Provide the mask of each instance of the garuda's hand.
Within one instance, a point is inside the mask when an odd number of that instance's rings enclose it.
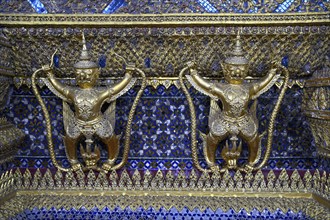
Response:
[[[196,67],[196,66],[195,62],[192,61],[188,61],[186,64],[188,68],[193,69],[197,68]]]
[[[50,65],[46,64],[48,65],[43,65],[42,68],[43,71],[48,72],[52,70],[53,69]]]
[[[136,69],[135,64],[132,63],[128,63],[126,67],[126,70],[131,71],[135,71]]]

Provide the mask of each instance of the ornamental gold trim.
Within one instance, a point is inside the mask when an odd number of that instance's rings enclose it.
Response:
[[[67,209],[84,207],[90,210],[95,207],[101,209],[105,207],[114,208],[118,206],[123,209],[129,207],[134,210],[141,206],[146,209],[150,207],[157,209],[163,207],[168,210],[173,207],[181,210],[184,206],[191,210],[198,208],[203,211],[207,208],[214,210],[220,208],[224,210],[234,209],[239,211],[243,208],[247,211],[254,209],[261,211],[265,209],[272,211],[279,209],[283,211],[291,210],[296,212],[302,211],[309,216],[316,219],[328,219],[330,205],[329,201],[330,195],[328,184],[329,176],[327,172],[316,170],[312,172],[299,173],[297,169],[292,172],[283,170],[276,174],[271,169],[269,172],[261,171],[254,173],[247,173],[244,177],[239,170],[231,175],[228,171],[221,175],[215,174],[211,175],[193,170],[189,173],[183,170],[176,172],[162,170],[154,171],[147,170],[143,175],[137,170],[113,171],[109,174],[90,171],[85,173],[81,171],[64,173],[58,170],[38,169],[34,173],[27,169],[17,169],[4,172],[0,178],[0,218],[8,218],[16,215],[26,209],[41,208],[63,208]]]
[[[225,195],[224,192],[239,192],[244,194],[249,193],[255,194],[259,192],[268,193],[281,193],[285,192],[296,193],[313,193],[327,200],[330,200],[330,191],[328,186],[329,176],[327,172],[316,170],[312,172],[308,170],[304,173],[301,173],[296,170],[289,172],[281,169],[280,173],[271,170],[267,173],[259,170],[257,172],[244,174],[240,171],[233,172],[232,174],[227,171],[221,174],[219,173],[210,174],[205,172],[203,173],[193,170],[189,173],[183,170],[177,172],[157,170],[151,172],[147,169],[143,175],[137,170],[130,170],[112,171],[109,173],[101,172],[99,173],[92,170],[88,172],[84,172],[80,170],[74,172],[70,171],[65,173],[59,170],[49,169],[37,169],[34,173],[27,169],[13,169],[2,174],[0,178],[0,199],[11,193],[11,192],[29,190],[69,190],[73,191],[90,190],[112,190],[116,191],[136,189],[148,191],[173,191],[181,193],[182,191],[197,193],[200,191],[214,194]]]
[[[164,86],[167,90],[170,86],[174,86],[180,90],[181,86],[179,81],[179,77],[146,77],[146,86],[152,86],[155,90],[160,86]],[[11,77],[6,80],[14,84],[17,89],[24,85],[30,88],[32,85],[32,81],[30,77],[16,77]],[[120,79],[119,77],[104,77],[98,80],[98,85],[107,86],[112,85]],[[297,86],[300,88],[305,88],[305,80],[299,79],[290,79],[287,86],[290,89],[295,86]],[[75,78],[61,78],[60,81],[70,86]],[[275,84],[277,88],[281,88],[285,82],[281,77]],[[36,83],[39,87],[43,88],[45,85],[44,81],[41,78],[36,81]],[[206,77],[205,78],[210,80],[213,82],[220,81],[224,78]],[[254,81],[259,79],[259,77],[248,77],[247,81]],[[188,82],[184,84],[189,87],[191,86]],[[141,78],[137,78],[138,81],[141,81]],[[0,80],[1,83],[1,77]],[[0,74],[1,76],[1,71]]]
[[[90,26],[94,27],[103,26],[115,26],[119,27],[128,26],[173,26],[210,25],[214,26],[221,25],[257,25],[265,25],[269,24],[284,25],[291,24],[289,25],[308,24],[325,24],[330,23],[330,14],[327,12],[309,12],[307,13],[280,13],[250,14],[239,14],[235,13],[225,14],[210,14],[212,13],[198,14],[194,13],[190,14],[142,14],[138,15],[130,14],[115,14],[111,15],[101,14],[94,14],[90,15],[80,14],[0,14],[0,24],[6,26],[60,26]]]
[[[91,210],[95,208],[101,210],[106,207],[113,209],[119,207],[123,210],[129,206],[131,210],[136,210],[140,207],[147,209],[151,207],[157,210],[164,208],[169,211],[172,207],[181,210],[186,207],[190,210],[198,209],[204,211],[208,208],[214,211],[219,208],[225,211],[232,209],[237,212],[244,208],[248,213],[255,209],[261,212],[265,209],[273,212],[279,209],[285,212],[290,211],[297,212],[301,211],[310,217],[321,220],[328,219],[329,214],[326,208],[320,205],[312,199],[304,198],[290,199],[292,198],[257,198],[235,197],[230,198],[216,197],[200,197],[190,196],[186,197],[180,196],[176,197],[168,196],[159,196],[145,195],[140,197],[123,195],[117,196],[104,196],[102,195],[97,197],[91,196],[80,196],[64,195],[58,196],[54,195],[32,196],[15,196],[11,201],[6,201],[0,209],[2,213],[0,216],[6,218],[13,217],[27,209],[31,210],[34,208],[45,208],[49,210],[53,208],[69,210],[74,209],[78,210],[82,207],[88,210]],[[278,207],[275,209],[271,207]]]
[[[34,70],[39,68],[35,61],[42,63],[48,63],[51,55],[55,49],[59,49],[59,53],[56,57],[57,68],[55,75],[61,77],[73,77],[75,58],[80,55],[76,49],[82,30],[92,44],[94,59],[98,58],[104,67],[101,71],[101,77],[119,76],[123,71],[123,62],[114,54],[118,54],[133,63],[139,68],[144,71],[147,77],[173,77],[178,76],[180,70],[187,61],[194,61],[200,64],[198,70],[208,77],[219,77],[224,75],[220,65],[230,51],[227,43],[240,31],[244,42],[244,48],[251,61],[248,76],[259,77],[265,75],[265,70],[271,65],[270,60],[283,61],[289,70],[291,79],[297,79],[312,75],[315,70],[323,66],[329,43],[329,25],[305,25],[297,26],[291,25],[285,26],[267,25],[241,26],[228,25],[218,26],[203,25],[185,26],[184,21],[182,26],[168,27],[139,27],[134,25],[125,27],[98,27],[78,26],[74,27],[28,26],[17,26],[5,27],[1,30],[12,44],[11,50],[3,49],[4,61],[0,66],[8,63],[17,77],[31,75]]]

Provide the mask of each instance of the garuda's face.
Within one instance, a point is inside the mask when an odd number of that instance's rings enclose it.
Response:
[[[239,64],[238,65],[232,64],[226,64],[226,62],[223,66],[224,74],[225,79],[230,83],[239,84],[241,84],[246,77],[247,77],[248,70],[248,66],[246,63],[245,65]]]
[[[94,87],[98,78],[99,74],[99,70],[96,68],[90,68],[88,69],[76,69],[76,76],[77,84],[82,88],[89,88]]]

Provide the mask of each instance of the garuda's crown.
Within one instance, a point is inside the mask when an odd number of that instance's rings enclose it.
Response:
[[[80,59],[78,62],[74,64],[74,67],[78,69],[85,69],[98,68],[98,65],[94,62],[90,60],[91,58],[87,49],[84,33],[82,33],[82,41],[83,47],[81,52]]]
[[[245,54],[242,48],[241,42],[240,40],[240,36],[238,32],[236,39],[236,43],[233,49],[233,52],[229,53],[232,55],[225,59],[225,63],[229,64],[238,65],[247,65],[249,61],[248,60],[245,56]]]

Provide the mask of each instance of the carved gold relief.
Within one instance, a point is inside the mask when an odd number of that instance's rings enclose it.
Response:
[[[24,132],[17,128],[3,117],[0,117],[0,165],[9,161],[13,160],[15,156],[17,153],[19,144],[21,143],[25,135]],[[0,113],[6,106],[9,102],[10,94],[10,84],[11,80],[6,77],[0,77]]]
[[[135,111],[137,101],[141,95],[141,90],[133,105],[130,114],[126,132],[125,147],[123,160],[119,165],[115,165],[119,150],[119,141],[120,135],[114,134],[115,116],[115,100],[126,92],[134,85],[135,81],[132,77],[133,72],[136,71],[142,76],[143,80],[142,92],[145,85],[145,80],[144,73],[133,65],[127,63],[125,77],[118,83],[109,88],[95,87],[100,71],[97,64],[91,61],[89,53],[87,49],[85,39],[83,34],[83,48],[81,52],[80,59],[74,66],[78,87],[64,85],[59,80],[54,77],[53,70],[53,63],[55,52],[52,57],[52,61],[50,65],[45,65],[40,69],[34,72],[32,79],[33,90],[42,106],[43,111],[46,119],[47,129],[47,137],[52,161],[56,167],[62,170],[68,171],[68,169],[61,167],[56,161],[53,144],[52,145],[51,127],[48,113],[37,89],[35,81],[38,73],[41,71],[47,72],[47,76],[44,80],[45,85],[57,96],[63,100],[63,110],[64,128],[66,133],[63,137],[67,156],[73,170],[84,169],[92,169],[101,170],[97,165],[100,158],[100,148],[95,143],[93,139],[97,136],[106,146],[108,157],[107,161],[102,165],[102,169],[107,171],[120,168],[126,162],[130,140],[130,130],[132,118]],[[85,145],[80,144],[80,151],[85,164],[85,167],[78,161],[77,152],[77,146],[84,137]],[[103,113],[101,109],[105,101],[111,104]],[[70,105],[75,109],[72,111]]]
[[[89,37],[93,39],[93,55],[106,54],[108,66],[104,69],[102,80],[106,80],[107,74],[113,73],[119,81],[123,72],[118,66],[122,66],[112,52],[109,36],[116,42],[115,51],[126,56],[150,76],[146,82],[143,72],[137,69],[142,77],[142,85],[129,114],[126,132],[124,155],[121,163],[110,168],[115,170],[122,167],[127,159],[132,118],[138,101],[146,84],[156,87],[162,85],[167,88],[172,85],[179,87],[185,84],[182,74],[179,78],[163,78],[159,76],[175,76],[187,61],[195,59],[192,55],[197,53],[198,71],[208,73],[212,83],[218,83],[214,76],[218,77],[218,72],[212,69],[212,65],[224,57],[214,56],[215,51],[227,52],[238,27],[221,26],[231,24],[251,24],[251,26],[242,28],[244,36],[245,48],[250,58],[250,73],[257,77],[264,75],[265,71],[256,74],[255,70],[261,63],[270,68],[270,60],[279,60],[288,52],[292,58],[289,67],[290,73],[298,76],[302,73],[301,64],[309,61],[313,70],[323,64],[324,55],[329,49],[329,26],[310,26],[311,23],[325,25],[329,23],[329,13],[300,13],[302,14],[228,15],[190,15],[146,16],[134,15],[130,16],[46,15],[22,15],[0,14],[1,25],[11,27],[6,30],[9,38],[25,44],[9,45],[14,53],[15,70],[1,68],[0,72],[19,74],[14,82],[17,87],[26,84],[36,90],[36,83],[41,86],[46,84],[50,85],[51,74],[47,80],[30,78],[27,70],[31,70],[31,56],[40,63],[45,63],[54,48],[60,46],[63,67],[54,74],[61,77],[73,77],[73,62],[79,51],[75,50],[78,40],[74,39],[83,28],[66,28],[77,25],[84,26]],[[291,175],[283,169],[279,175],[271,170],[268,174],[260,172],[244,174],[237,170],[233,175],[226,169],[221,175],[218,171],[212,174],[195,172],[188,174],[182,170],[178,173],[158,171],[156,174],[147,170],[143,176],[137,169],[133,173],[126,170],[119,172],[111,171],[109,175],[104,172],[86,172],[62,169],[56,161],[53,148],[49,115],[45,113],[50,151],[53,163],[61,170],[69,172],[65,174],[59,170],[55,173],[50,170],[43,172],[39,169],[33,174],[28,170],[12,170],[0,175],[0,218],[7,218],[16,214],[27,208],[39,207],[78,208],[84,206],[88,209],[95,207],[145,207],[166,208],[187,206],[191,210],[197,207],[203,210],[207,207],[226,210],[230,208],[251,210],[256,207],[260,212],[263,208],[301,211],[316,219],[329,219],[329,212],[324,206],[329,207],[329,174],[318,170],[302,174],[295,170]],[[183,86],[191,110],[193,157],[195,166],[205,172],[198,164],[196,144],[196,123],[192,100],[185,86]],[[321,89],[312,95],[314,101],[309,105],[325,110],[327,106],[326,89]],[[226,147],[223,154],[227,162],[227,168],[235,168],[240,145],[236,145],[235,150]],[[93,168],[98,158],[97,150],[94,156],[89,149],[81,148],[85,154],[86,168]],[[318,135],[328,137],[329,124],[324,120],[317,120],[311,124],[321,128],[315,130]],[[285,79],[280,79],[274,84],[279,87],[289,88],[293,85],[304,86],[304,81],[293,79],[288,83],[286,74]],[[148,68],[142,65],[144,60],[150,53],[157,60]],[[257,168],[262,166],[270,152],[271,138],[268,139],[266,155]],[[215,27],[196,27],[181,28],[183,22],[190,26],[199,26],[212,23]],[[80,119],[67,108],[66,118]],[[76,146],[69,148],[71,159],[75,159]],[[118,25],[125,28],[92,28],[99,26],[113,27]],[[78,73],[88,79],[89,70]],[[264,53],[271,48],[279,48],[275,53]],[[81,114],[85,121],[90,122],[87,114]],[[84,95],[79,104],[89,100]],[[43,69],[51,73],[52,65]],[[214,111],[211,118],[217,116],[220,111]],[[271,118],[275,119],[277,104]],[[272,135],[273,131],[269,125],[268,135]],[[113,113],[114,104],[107,109]],[[50,28],[36,28],[48,24]],[[202,47],[206,42],[212,42],[206,47]],[[179,48],[183,45],[189,45],[183,50]],[[257,122],[253,121],[250,125],[257,126]],[[309,49],[318,44],[318,49]],[[47,108],[41,103],[44,113]],[[228,91],[226,99],[232,97]],[[132,46],[137,39],[137,47]],[[83,108],[81,112],[91,112]],[[132,24],[140,28],[131,28]],[[71,125],[76,122],[66,121]],[[50,46],[42,48],[45,43]],[[162,47],[157,44],[164,42]],[[233,123],[227,119],[228,124]],[[324,137],[316,140],[322,141]],[[37,95],[39,102],[41,97]]]
[[[25,135],[24,132],[15,127],[14,125],[10,123],[4,118],[0,118],[0,164],[13,160],[14,158],[17,153],[19,144],[22,142]]]
[[[180,78],[188,68],[191,74],[186,76],[189,82],[200,92],[211,97],[211,108],[209,116],[209,125],[210,131],[207,135],[202,133],[204,156],[212,172],[225,172],[226,169],[239,169],[248,171],[261,169],[268,160],[271,149],[274,121],[288,84],[289,75],[286,69],[275,63],[278,68],[284,69],[285,78],[284,85],[273,111],[269,126],[267,145],[265,156],[260,164],[258,164],[261,156],[261,141],[263,134],[258,134],[258,121],[256,115],[257,98],[275,84],[280,75],[276,73],[276,69],[274,66],[265,77],[254,83],[247,83],[243,81],[248,75],[249,62],[243,51],[239,34],[236,40],[236,44],[230,56],[225,59],[224,63],[221,64],[224,71],[224,76],[227,83],[214,83],[204,79],[199,75],[195,64],[191,62],[187,63],[187,67],[180,72]],[[232,142],[230,147],[227,141],[220,154],[226,163],[224,168],[220,168],[216,165],[215,160],[216,150],[220,142],[228,138]],[[247,142],[249,154],[247,164],[243,167],[238,167],[237,160],[240,155],[242,148],[242,141]],[[204,170],[198,165],[196,153],[196,145],[195,128],[196,122],[192,122],[192,143],[194,163],[200,171]],[[196,120],[192,101],[190,100],[189,104],[192,117],[192,120]],[[181,83],[188,100],[191,99],[185,87],[181,79]],[[250,100],[255,100],[250,109],[248,108]],[[216,103],[220,99],[222,108]]]
[[[261,24],[310,24],[311,22],[316,24],[321,23],[329,23],[330,16],[328,12],[310,13],[278,13],[242,14],[238,13],[214,14],[196,14],[192,13],[186,14],[179,13],[175,14],[162,14],[162,16],[156,16],[152,14],[141,14],[137,15],[133,14],[119,14],[112,16],[104,14],[94,14],[90,15],[86,14],[11,14],[0,14],[0,23],[7,26],[14,25],[22,25],[35,26],[40,25],[57,26],[61,26],[65,25],[70,26],[119,26],[159,26],[161,22],[164,26],[175,25],[181,25],[182,23],[186,23],[190,25],[198,25],[209,24],[211,23],[215,25],[226,24],[245,25],[250,24],[255,25],[256,23]]]
[[[304,89],[304,93],[303,106],[304,110],[309,122],[317,148],[319,154],[326,157],[330,157],[330,100],[330,68],[325,68],[316,72],[312,78],[306,81],[306,86]]]
[[[85,31],[93,45],[93,56],[104,59],[106,65],[101,73],[102,78],[112,76],[121,77],[124,71],[122,63],[114,56],[114,52],[119,53],[145,72],[148,77],[175,77],[189,60],[195,60],[198,64],[198,70],[205,73],[207,77],[218,77],[223,75],[219,63],[232,46],[234,35],[240,29],[243,33],[244,48],[250,59],[251,64],[248,75],[256,77],[264,76],[271,65],[270,60],[280,60],[284,58],[288,59],[287,63],[291,76],[297,77],[309,75],[324,63],[325,55],[329,48],[329,26],[266,27],[256,25],[256,27],[247,27],[241,28],[233,26],[227,27],[179,27],[169,26],[153,28],[148,27],[120,28],[48,28],[30,28],[26,27],[18,28],[9,27],[3,30],[12,44],[8,53],[14,62],[13,70],[17,76],[30,76],[33,68],[38,68],[37,63],[46,63],[53,52],[53,48],[60,48],[59,67],[55,73],[59,78],[69,77],[73,78],[75,58],[79,56],[79,52],[75,49],[79,44],[80,31]],[[50,45],[44,48],[44,44]],[[28,54],[34,54],[33,58]]]
[[[302,211],[311,217],[318,219],[327,219],[329,212],[326,207],[329,207],[330,192],[328,187],[329,175],[324,171],[320,171],[300,173],[295,169],[291,175],[284,169],[278,175],[271,171],[267,174],[261,171],[244,175],[240,171],[236,171],[232,177],[227,170],[224,174],[215,173],[211,176],[206,173],[199,174],[193,170],[189,175],[182,170],[176,174],[169,171],[165,174],[159,170],[155,175],[147,170],[144,175],[137,171],[133,173],[123,170],[119,176],[116,170],[107,175],[103,172],[97,173],[92,170],[85,173],[80,170],[75,172],[70,171],[65,174],[58,170],[55,174],[49,170],[42,172],[38,169],[33,175],[28,169],[9,170],[0,176],[0,218],[7,218],[19,213],[26,209],[31,209],[35,207],[44,208],[64,208],[69,209],[84,206],[89,210],[94,207],[102,208],[106,206],[110,208],[119,207],[123,209],[129,206],[133,209],[141,206],[145,208],[152,207],[156,209],[162,207],[169,209],[173,207],[179,208],[185,206],[192,210],[196,208],[203,210],[207,208],[227,210],[231,208],[238,210],[243,208],[249,211],[253,209],[262,210],[266,208],[271,211],[279,209],[285,212],[289,209],[296,212]]]

